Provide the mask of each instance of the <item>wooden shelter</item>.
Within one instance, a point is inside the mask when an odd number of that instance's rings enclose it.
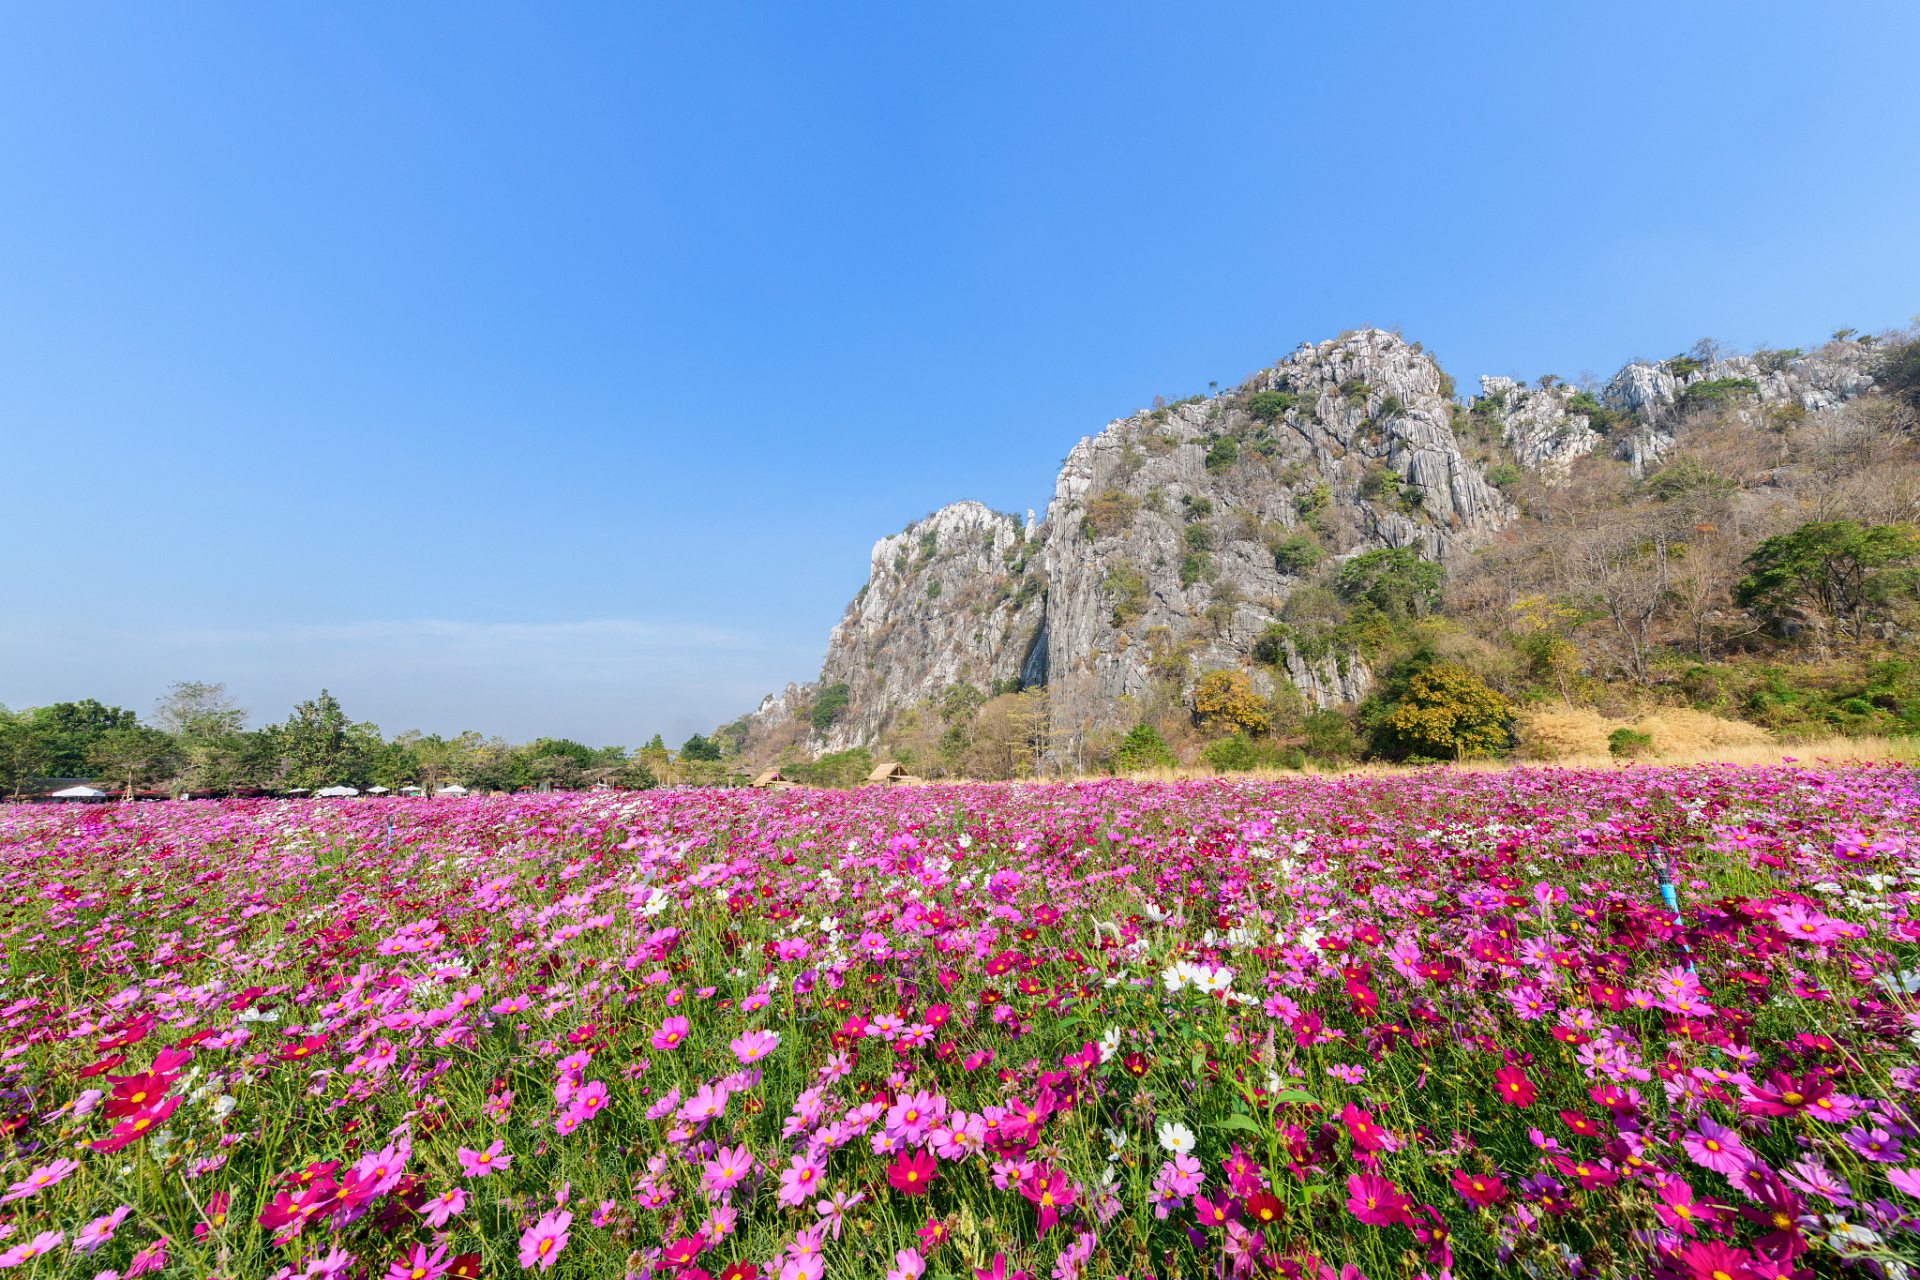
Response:
[[[767,769],[753,779],[750,786],[757,789],[781,790],[802,789],[804,784],[784,776],[778,767]]]
[[[914,785],[924,782],[922,778],[909,774],[904,765],[897,762],[886,762],[877,765],[867,777],[865,785],[886,787],[906,785]]]

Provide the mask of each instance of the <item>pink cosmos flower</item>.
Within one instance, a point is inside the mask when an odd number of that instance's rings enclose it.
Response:
[[[823,1170],[819,1164],[805,1155],[790,1156],[790,1167],[780,1174],[780,1189],[777,1195],[778,1202],[784,1206],[797,1208],[801,1206],[813,1192],[819,1183]]]
[[[1411,1222],[1411,1200],[1400,1193],[1390,1180],[1368,1173],[1356,1173],[1348,1177],[1347,1183],[1350,1194],[1347,1204],[1348,1209],[1362,1224],[1372,1226]]]
[[[1048,1171],[1038,1171],[1019,1185],[1020,1194],[1034,1204],[1038,1212],[1038,1232],[1043,1236],[1060,1218],[1061,1212],[1075,1204],[1077,1191],[1063,1171],[1055,1169]]]
[[[50,1164],[33,1169],[24,1179],[11,1185],[7,1194],[0,1197],[0,1204],[7,1203],[36,1195],[40,1190],[63,1181],[80,1167],[78,1162],[70,1159],[57,1159]]]
[[[85,1257],[112,1240],[116,1229],[132,1211],[131,1205],[123,1205],[108,1214],[89,1221],[77,1232],[72,1247]]]
[[[511,1164],[512,1156],[504,1153],[504,1140],[495,1140],[485,1152],[478,1152],[462,1147],[457,1149],[457,1158],[466,1177],[482,1177],[497,1170],[504,1170]]]
[[[895,1265],[887,1270],[885,1280],[919,1280],[926,1272],[926,1262],[916,1249],[909,1247],[896,1252]]]
[[[1690,1237],[1697,1233],[1697,1224],[1714,1224],[1720,1220],[1713,1206],[1698,1201],[1690,1185],[1676,1176],[1661,1176],[1656,1183],[1657,1201],[1654,1207],[1657,1215],[1665,1225]]]
[[[754,1162],[750,1152],[744,1143],[732,1148],[721,1147],[704,1165],[703,1189],[710,1193],[732,1190],[751,1173]]]
[[[773,1052],[780,1042],[780,1035],[766,1030],[754,1030],[732,1040],[729,1047],[743,1066],[760,1061]]]
[[[1695,1130],[1687,1133],[1682,1139],[1683,1149],[1694,1162],[1709,1170],[1731,1176],[1746,1168],[1752,1157],[1741,1141],[1738,1133],[1702,1115]]]
[[[730,1092],[723,1086],[703,1085],[676,1112],[677,1117],[691,1125],[717,1119],[725,1114]]]
[[[522,1234],[519,1241],[519,1259],[522,1270],[537,1266],[544,1271],[550,1269],[570,1240],[569,1229],[573,1215],[565,1210],[554,1213],[549,1213]]]
[[[0,1255],[0,1268],[10,1268],[19,1266],[33,1258],[43,1255],[59,1245],[64,1240],[64,1231],[39,1232],[32,1241],[24,1241]]]
[[[447,1248],[443,1245],[433,1250],[431,1255],[425,1245],[415,1245],[398,1260],[389,1264],[385,1276],[385,1280],[435,1280],[451,1269],[451,1265],[446,1259]]]
[[[682,1016],[670,1016],[664,1020],[659,1030],[651,1036],[651,1044],[657,1050],[668,1051],[676,1049],[690,1032],[690,1021]]]
[[[426,1201],[420,1209],[430,1227],[436,1230],[443,1228],[447,1221],[463,1212],[468,1198],[463,1189],[456,1187]]]

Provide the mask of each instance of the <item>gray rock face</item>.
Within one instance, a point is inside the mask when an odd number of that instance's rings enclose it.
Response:
[[[1070,735],[1132,723],[1128,700],[1176,677],[1186,693],[1210,669],[1248,669],[1258,691],[1288,679],[1315,705],[1358,702],[1372,678],[1356,654],[1331,651],[1305,568],[1391,546],[1446,560],[1483,544],[1519,513],[1465,453],[1454,433],[1450,383],[1432,358],[1394,334],[1369,329],[1300,349],[1238,390],[1120,418],[1070,449],[1042,520],[957,502],[874,544],[868,581],[834,629],[818,682],[791,686],[748,716],[750,733],[826,751],[876,743],[904,710],[962,683],[990,692],[1023,684],[1048,686],[1054,723]],[[1502,378],[1482,378],[1482,395],[1501,397],[1493,416],[1501,443],[1517,463],[1561,480],[1579,458],[1606,448],[1641,472],[1671,448],[1698,383],[1748,378],[1756,390],[1751,412],[1794,401],[1813,413],[1867,390],[1872,351],[1860,344],[1832,343],[1813,355],[1729,358],[1678,375],[1666,364],[1629,364],[1598,395],[1611,432],[1574,407],[1574,387],[1528,388]],[[824,734],[804,719],[815,700],[844,684],[848,704]],[[1253,650],[1268,635],[1260,665]]]
[[[1031,673],[1044,683],[1044,577],[1040,567],[1041,548],[1014,514],[997,513],[977,502],[963,501],[946,507],[876,543],[870,556],[870,579],[830,635],[828,653],[814,693],[844,682],[848,687],[848,706],[825,735],[813,735],[812,748],[831,751],[872,742],[896,711],[962,682],[984,688]]]
[[[1043,520],[995,512],[976,502],[956,502],[874,545],[868,583],[833,630],[819,680],[770,699],[748,718],[755,735],[805,713],[819,695],[845,683],[848,704],[826,733],[797,732],[812,751],[875,743],[902,710],[956,685],[1048,685],[1056,713],[1087,729],[1131,723],[1122,701],[1173,675],[1191,683],[1210,669],[1253,669],[1252,647],[1306,579],[1285,566],[1313,557],[1343,559],[1374,549],[1404,546],[1436,559],[1471,549],[1518,514],[1463,454],[1453,434],[1444,376],[1431,357],[1388,332],[1371,330],[1301,349],[1239,391],[1116,420],[1070,449]],[[1355,654],[1331,652],[1308,623],[1274,642],[1275,666],[1253,670],[1263,693],[1280,671],[1316,706],[1358,701],[1372,676]],[[1257,422],[1249,408],[1257,391],[1268,395]]]
[[[1588,414],[1569,412],[1569,403],[1578,390],[1567,385],[1531,390],[1506,377],[1481,377],[1483,396],[1504,395],[1504,406],[1499,416],[1503,441],[1519,464],[1557,481],[1565,478],[1574,461],[1589,454],[1604,443],[1605,437],[1591,428]]]
[[[1606,407],[1631,416],[1612,432],[1611,452],[1628,463],[1635,477],[1657,464],[1675,443],[1674,428],[1688,407],[1688,390],[1704,383],[1742,380],[1753,383],[1753,396],[1761,409],[1796,402],[1808,413],[1830,408],[1872,387],[1872,349],[1863,343],[1835,341],[1815,353],[1759,359],[1747,355],[1721,359],[1684,373],[1673,372],[1673,362],[1633,362],[1621,369],[1599,394]],[[1519,463],[1553,482],[1565,480],[1574,461],[1608,444],[1608,437],[1593,429],[1588,414],[1571,412],[1568,404],[1579,391],[1574,387],[1528,388],[1506,377],[1481,377],[1482,397],[1500,396],[1504,400],[1498,414],[1505,443]]]

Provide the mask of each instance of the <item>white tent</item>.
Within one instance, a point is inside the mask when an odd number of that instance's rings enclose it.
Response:
[[[462,786],[455,784],[450,786],[437,789],[435,794],[445,796],[464,796],[468,794],[468,790]]]
[[[388,794],[390,789],[383,786],[376,785],[366,789],[368,794]]]
[[[91,799],[104,798],[106,793],[84,785],[79,785],[50,793],[52,798],[61,799]]]
[[[360,794],[357,789],[345,786],[331,786],[320,790],[314,793],[316,797],[350,797]]]

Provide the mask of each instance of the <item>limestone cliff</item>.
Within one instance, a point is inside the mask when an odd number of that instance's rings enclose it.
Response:
[[[764,761],[792,747],[811,754],[877,744],[930,699],[963,685],[988,693],[1045,685],[1053,728],[1069,753],[1089,734],[1126,727],[1148,691],[1184,690],[1210,669],[1249,668],[1259,692],[1286,678],[1317,706],[1358,702],[1372,681],[1363,661],[1331,644],[1325,588],[1314,581],[1349,557],[1380,548],[1406,548],[1443,562],[1483,544],[1519,513],[1498,486],[1526,467],[1553,485],[1582,457],[1607,451],[1640,474],[1672,446],[1679,421],[1708,401],[1755,413],[1818,412],[1871,386],[1869,347],[1838,341],[1811,355],[1791,352],[1630,364],[1604,386],[1523,386],[1507,378],[1481,378],[1481,394],[1462,406],[1448,377],[1419,344],[1373,328],[1301,348],[1237,388],[1117,419],[1069,450],[1042,521],[959,501],[874,544],[866,583],[833,630],[819,680],[772,695],[736,726],[750,758]]]

